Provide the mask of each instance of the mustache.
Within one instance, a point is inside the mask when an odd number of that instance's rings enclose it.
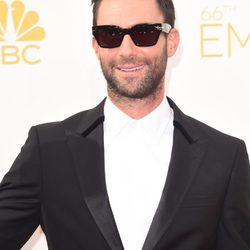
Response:
[[[110,63],[110,64],[112,67],[116,67],[118,65],[130,65],[128,64],[134,65],[138,64],[139,65],[146,65],[150,64],[150,60],[149,60],[145,58],[141,58],[137,57],[133,56],[135,57],[120,57],[119,60],[112,60]]]

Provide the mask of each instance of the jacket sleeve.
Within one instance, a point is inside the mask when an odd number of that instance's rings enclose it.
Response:
[[[4,177],[0,185],[0,249],[7,250],[17,250],[21,248],[33,233],[40,223],[40,209],[41,179],[40,156],[38,138],[35,127],[31,127],[28,138],[20,153],[16,159],[8,173]]]
[[[216,250],[250,250],[250,170],[249,161],[245,144],[241,141],[234,159],[234,162],[232,168],[231,176],[226,195],[224,203],[224,206],[218,231],[217,240],[217,246]]]

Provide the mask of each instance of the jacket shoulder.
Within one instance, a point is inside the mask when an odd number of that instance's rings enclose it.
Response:
[[[40,141],[49,141],[57,139],[64,138],[65,134],[65,131],[69,130],[70,131],[74,131],[80,122],[80,121],[84,121],[85,118],[87,120],[88,113],[93,109],[88,109],[90,110],[85,110],[77,113],[61,121],[50,122],[41,124],[39,124],[32,127],[36,129]]]
[[[207,141],[211,143],[218,144],[222,143],[237,144],[243,141],[235,137],[222,132],[205,123],[194,118],[182,112],[182,111],[173,101],[173,100],[168,97],[167,98],[169,103],[174,112],[174,123],[175,127],[179,129],[188,140],[191,143],[197,140],[203,140]]]
[[[244,141],[234,136],[225,133],[215,128],[196,119],[192,117],[188,116],[187,115],[187,119],[191,122],[190,123],[198,136],[198,137],[207,142],[211,149],[213,148],[213,150],[218,152],[229,151],[233,151],[241,145],[241,146],[245,146],[245,145]]]

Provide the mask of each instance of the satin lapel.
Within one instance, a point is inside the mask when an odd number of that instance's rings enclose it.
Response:
[[[166,231],[173,220],[175,215],[190,187],[196,174],[199,167],[205,151],[204,149],[204,145],[198,141],[191,143],[187,140],[183,134],[179,129],[175,128],[174,133],[174,140],[172,154],[168,174],[165,185],[160,202],[154,217],[146,239],[144,243],[143,250],[150,250],[154,249],[158,242]]]
[[[71,152],[78,179],[80,184],[84,199],[92,216],[111,249],[122,250],[123,248],[122,244],[111,209],[107,194],[105,181],[104,164],[103,134],[103,126],[99,125],[91,131],[91,133],[84,137],[80,134],[70,132],[66,132],[68,145]]]

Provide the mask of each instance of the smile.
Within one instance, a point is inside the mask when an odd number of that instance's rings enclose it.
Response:
[[[136,66],[138,67],[126,68],[117,68],[120,70],[124,72],[134,72],[142,69],[144,66]]]

